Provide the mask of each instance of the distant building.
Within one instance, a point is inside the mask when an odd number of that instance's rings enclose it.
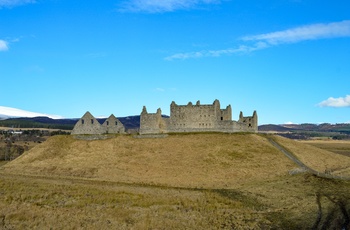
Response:
[[[224,132],[228,133],[239,132],[258,132],[258,118],[257,113],[255,110],[252,116],[243,116],[243,112],[240,112],[239,119],[238,121],[232,121],[232,110],[230,104],[225,109],[221,109],[219,100],[215,100],[213,104],[205,105],[201,105],[199,100],[194,106],[190,101],[187,105],[178,105],[174,102],[171,103],[170,108],[170,117],[162,117],[161,111],[160,107],[156,113],[148,113],[146,108],[144,105],[140,118],[140,134],[174,133],[175,132]]]
[[[22,131],[8,130],[8,133],[16,135],[20,135],[23,134],[23,131]]]
[[[103,124],[100,124],[96,118],[89,112],[86,112],[82,118],[76,123],[71,133],[72,134],[121,134],[125,133],[125,128],[123,124],[112,114],[105,120]]]

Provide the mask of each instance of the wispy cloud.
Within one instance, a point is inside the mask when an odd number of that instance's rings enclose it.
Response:
[[[163,88],[156,88],[155,91],[160,92],[165,92],[165,89]]]
[[[120,11],[133,12],[139,12],[156,13],[171,12],[176,10],[180,10],[189,9],[201,6],[201,5],[210,4],[216,4],[221,2],[221,0],[126,0],[121,3]]]
[[[11,38],[7,37],[6,40],[4,40],[0,39],[0,52],[3,51],[8,51],[10,48],[10,44],[16,43],[22,41],[20,40],[26,36],[19,36],[21,37]]]
[[[283,124],[287,125],[291,125],[295,124],[295,123],[291,121],[288,121]]]
[[[36,3],[36,1],[34,0],[0,0],[0,9],[5,8],[3,7],[10,8],[18,6],[27,4]]]
[[[165,60],[186,59],[193,58],[214,57],[218,57],[226,55],[248,53],[258,50],[264,49],[279,45],[290,43],[295,43],[304,41],[309,40],[316,40],[320,39],[331,38],[350,37],[350,20],[346,20],[339,22],[307,25],[285,30],[274,32],[249,36],[244,36],[238,40],[243,44],[239,44],[236,48],[230,48],[219,50],[204,50],[200,51],[179,53],[171,55],[165,58]]]
[[[350,20],[345,20],[345,21],[329,23],[322,23],[303,26],[276,32],[262,34],[250,36],[246,36],[241,39],[244,41],[256,41],[265,42],[271,45],[276,45],[288,43],[294,43],[309,40],[315,40],[327,38],[350,37]]]
[[[181,53],[174,54],[170,56],[165,57],[164,59],[168,61],[179,59],[183,60],[188,59],[194,58],[213,57],[219,57],[224,55],[241,54],[249,53],[257,50],[266,48],[266,44],[264,43],[259,42],[255,44],[250,46],[245,45],[241,45],[237,48],[231,48],[219,50],[205,50],[193,52]]]
[[[168,92],[174,92],[178,90],[175,88],[165,88],[157,87],[159,88],[155,88],[153,91],[161,93]]]
[[[4,40],[0,40],[0,52],[3,51],[7,51],[9,49],[8,42]]]
[[[341,97],[337,98],[330,97],[326,100],[323,101],[318,104],[319,107],[350,107],[350,95],[346,95],[345,97]]]

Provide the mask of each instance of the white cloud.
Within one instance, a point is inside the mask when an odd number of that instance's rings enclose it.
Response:
[[[294,43],[303,41],[308,40],[314,40],[328,38],[346,37],[350,37],[350,20],[345,20],[340,22],[326,23],[322,23],[303,26],[285,30],[275,32],[243,37],[242,40],[247,41],[260,41],[265,42],[271,45],[275,45],[287,43]]]
[[[34,0],[0,0],[0,9],[5,7],[10,8],[15,7],[21,5],[29,4],[37,2]]]
[[[59,119],[64,117],[57,115],[52,115],[41,113],[27,111],[19,109],[8,107],[0,106],[0,115],[7,117],[33,117],[44,116],[49,117],[55,119]]]
[[[220,3],[220,0],[125,0],[121,5],[121,11],[138,12],[158,13],[167,12],[171,12],[177,10],[189,9],[192,8],[197,7],[204,4],[211,4]]]
[[[289,121],[284,123],[286,125],[292,125],[296,123]]]
[[[318,106],[323,107],[350,107],[350,95],[346,95],[348,96],[336,98],[330,97],[328,99],[323,101],[318,104]]]
[[[231,48],[219,50],[206,50],[194,52],[182,53],[178,53],[164,58],[165,60],[170,61],[178,59],[182,59],[183,60],[193,58],[214,57],[219,57],[225,55],[239,54],[252,52],[257,50],[266,48],[266,44],[264,43],[259,42],[253,46],[250,46],[242,45],[237,48]]]
[[[165,92],[165,89],[163,88],[156,88],[155,90],[158,92]]]
[[[0,40],[0,52],[3,51],[7,51],[9,49],[8,42],[4,41],[5,40]]]
[[[290,29],[268,33],[251,36],[246,36],[240,39],[243,44],[238,45],[238,48],[231,48],[219,50],[214,50],[210,51],[208,50],[191,52],[187,52],[174,54],[164,58],[165,60],[186,59],[194,58],[213,57],[219,57],[225,55],[248,53],[258,50],[269,48],[278,45],[290,43],[295,43],[308,40],[315,40],[329,38],[350,37],[350,20],[345,20],[340,22],[314,24],[302,26]]]

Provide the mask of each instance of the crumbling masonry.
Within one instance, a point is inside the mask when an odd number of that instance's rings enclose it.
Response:
[[[215,100],[213,104],[201,105],[199,100],[194,106],[190,101],[187,105],[178,105],[174,102],[171,103],[170,108],[170,117],[166,117],[162,116],[161,109],[158,109],[156,113],[148,113],[146,108],[144,105],[140,118],[140,134],[153,134],[185,132],[223,132],[227,133],[240,132],[258,132],[258,118],[257,113],[255,110],[252,116],[244,116],[240,111],[239,120],[237,121],[232,120],[232,112],[231,105],[227,105],[226,109],[221,109],[219,100]],[[72,134],[120,134],[125,133],[125,127],[113,114],[101,124],[92,116],[90,112],[86,112],[82,118],[75,124]]]
[[[150,134],[182,132],[224,132],[228,133],[239,132],[258,132],[258,118],[257,113],[255,110],[252,116],[243,116],[243,112],[240,112],[239,119],[238,121],[232,121],[232,110],[230,104],[225,109],[221,109],[219,100],[215,100],[213,104],[205,105],[201,105],[199,100],[194,106],[190,101],[187,105],[178,105],[174,102],[171,103],[170,108],[170,117],[163,117],[160,107],[156,113],[148,113],[145,105],[143,108],[140,119],[140,134]]]
[[[125,133],[125,128],[123,124],[112,114],[105,120],[103,124],[100,124],[96,118],[89,112],[86,112],[82,118],[76,123],[71,133],[72,134],[121,134]]]

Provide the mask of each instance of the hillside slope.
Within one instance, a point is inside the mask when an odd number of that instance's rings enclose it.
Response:
[[[348,173],[348,169],[350,169],[350,157],[338,154],[322,149],[316,147],[299,141],[296,141],[281,137],[277,135],[273,138],[279,143],[285,147],[290,151],[301,161],[306,165],[311,168],[319,172],[330,172],[335,175],[341,175],[349,177],[350,173]],[[339,174],[342,170],[344,174]]]
[[[76,139],[72,136],[58,136],[52,137],[42,144],[34,148],[17,159],[1,168],[5,172],[9,173],[65,177],[68,176],[88,178],[98,180],[133,183],[139,183],[163,185],[179,187],[216,188],[233,188],[239,184],[276,178],[283,175],[287,175],[288,171],[298,167],[274,147],[262,136],[254,134],[189,134],[187,135],[170,135],[165,138],[141,139],[130,136],[117,136],[110,139],[90,141]],[[322,170],[330,165],[334,167],[339,167],[336,160],[342,167],[350,163],[349,157],[340,156],[331,164],[327,164],[327,159],[332,159],[335,154],[322,150],[329,154],[314,164],[310,154],[305,158],[300,155],[303,149],[315,148],[298,142],[296,149],[292,149],[308,164]],[[277,139],[289,147],[295,145],[295,141],[282,138]],[[318,151],[313,151],[313,156],[317,158]]]

